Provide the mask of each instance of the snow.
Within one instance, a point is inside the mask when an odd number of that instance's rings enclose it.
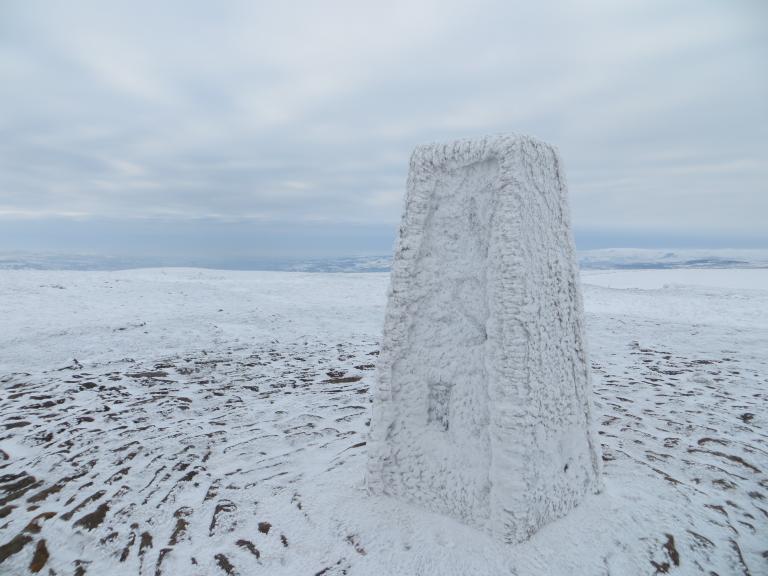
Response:
[[[655,289],[670,287],[688,287],[740,289],[768,290],[768,268],[739,270],[735,275],[731,269],[694,269],[656,270],[586,271],[582,272],[582,277],[587,283],[612,288],[626,288]]]
[[[386,289],[379,276],[370,274],[346,274],[342,277],[297,273],[262,272],[258,274],[189,269],[148,269],[121,272],[33,271],[2,271],[0,285],[0,317],[7,328],[0,333],[0,372],[28,369],[32,366],[65,366],[75,357],[82,362],[107,362],[122,358],[145,357],[149,354],[181,354],[189,350],[217,349],[222,345],[241,345],[269,341],[275,336],[299,339],[303,336],[329,341],[355,341],[361,334],[370,335],[380,330],[380,317],[371,314],[370,305],[358,301],[359,294],[369,294],[383,310],[382,297]],[[295,300],[295,290],[311,282],[313,289]]]
[[[600,468],[591,418],[591,390],[583,334],[583,319],[564,179],[557,154],[550,146],[526,137],[502,136],[417,147],[412,157],[404,215],[394,261],[375,389],[367,482],[372,493],[396,496],[479,527],[510,543],[527,539],[544,524],[571,511],[588,493],[598,491]]]
[[[610,276],[628,288],[600,287],[585,273],[584,300],[593,379],[596,424],[603,451],[605,491],[588,497],[567,516],[546,525],[523,544],[509,545],[458,521],[388,497],[368,496],[364,482],[373,371],[386,301],[388,274],[322,274],[169,270],[107,272],[1,271],[0,285],[0,574],[21,575],[49,552],[40,574],[143,574],[400,575],[519,575],[766,574],[766,535],[768,529],[768,416],[765,409],[768,380],[768,289],[745,270],[728,270],[730,286],[713,285],[700,275],[665,270],[644,289],[643,272],[617,272]]]

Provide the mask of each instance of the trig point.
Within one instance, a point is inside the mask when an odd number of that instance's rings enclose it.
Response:
[[[367,477],[371,492],[395,496],[479,527],[508,542],[522,542],[548,522],[569,513],[588,493],[599,491],[599,448],[592,430],[590,373],[585,351],[583,313],[569,215],[566,184],[557,152],[545,143],[524,136],[497,136],[417,147],[411,158],[406,204],[394,261],[377,375]]]

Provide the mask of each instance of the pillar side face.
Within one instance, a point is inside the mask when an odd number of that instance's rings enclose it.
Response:
[[[589,413],[589,375],[583,343],[582,313],[564,185],[556,153],[551,147],[525,137],[499,137],[418,147],[412,156],[404,215],[394,261],[375,391],[367,479],[370,491],[396,496],[484,529],[507,541],[522,541],[543,524],[569,511],[588,492],[596,489],[599,472]]]

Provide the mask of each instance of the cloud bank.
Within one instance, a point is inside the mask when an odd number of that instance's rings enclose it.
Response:
[[[249,250],[349,254],[389,251],[401,208],[410,150],[422,142],[509,131],[533,134],[560,147],[569,177],[575,226],[581,237],[607,246],[697,237],[714,245],[768,244],[764,215],[768,213],[768,38],[764,25],[768,12],[763,2],[565,2],[437,1],[373,3],[348,1],[260,3],[40,1],[0,4],[0,242],[9,249],[88,248],[127,252],[163,249],[164,239],[177,238],[178,249]]]

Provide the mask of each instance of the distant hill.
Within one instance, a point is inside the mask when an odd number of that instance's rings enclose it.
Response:
[[[633,249],[622,248],[579,251],[579,264],[582,269],[661,269],[684,268],[768,268],[768,250],[667,250]]]
[[[190,258],[159,258],[43,253],[0,253],[0,270],[26,269],[51,270],[120,270],[141,268],[182,267],[236,270],[257,270],[319,272],[386,272],[390,270],[391,257],[387,255],[304,259],[270,259],[248,258],[218,259]],[[684,268],[768,268],[768,250],[658,250],[622,248],[578,251],[579,264],[582,269],[661,269]]]

